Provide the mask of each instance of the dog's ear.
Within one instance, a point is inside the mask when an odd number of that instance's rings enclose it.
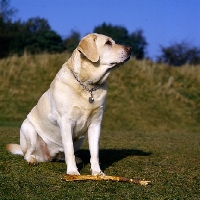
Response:
[[[91,35],[88,35],[81,40],[77,48],[79,51],[91,61],[93,62],[97,62],[99,59],[99,55],[95,41],[97,37],[97,36],[93,34],[89,34]]]

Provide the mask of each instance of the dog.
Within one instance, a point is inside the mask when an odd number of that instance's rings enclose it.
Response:
[[[22,155],[29,164],[35,164],[41,162],[65,160],[67,167],[66,173],[70,175],[80,175],[76,165],[76,159],[74,154],[81,146],[87,132],[90,154],[91,173],[94,175],[105,174],[100,170],[99,159],[99,142],[102,118],[105,107],[105,103],[107,91],[107,87],[106,80],[111,71],[130,59],[131,53],[131,47],[116,44],[111,38],[100,34],[93,33],[83,37],[78,46],[74,51],[68,61],[64,63],[52,82],[49,89],[42,95],[37,104],[30,112],[22,124],[20,130],[20,145],[16,144],[7,144],[6,149],[12,153]]]

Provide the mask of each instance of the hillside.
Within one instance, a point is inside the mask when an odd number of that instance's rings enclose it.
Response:
[[[160,64],[156,64],[149,61],[139,61],[132,59],[130,61],[112,73],[108,79],[109,86],[106,109],[103,121],[103,129],[109,131],[127,131],[131,130],[140,131],[146,130],[155,131],[200,131],[200,66],[185,66],[177,68],[169,67]],[[37,102],[42,93],[48,89],[50,83],[59,69],[68,57],[66,54],[56,54],[56,55],[42,54],[44,55],[15,57],[15,56],[0,60],[0,125],[3,126],[17,126],[23,121],[30,110]]]

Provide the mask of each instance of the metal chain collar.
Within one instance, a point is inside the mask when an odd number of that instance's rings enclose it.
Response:
[[[74,77],[85,90],[89,92],[91,96],[89,98],[89,102],[92,103],[94,102],[93,93],[93,91],[96,91],[99,87],[99,85],[97,85],[94,87],[90,89],[79,80],[77,76],[74,72],[74,71],[70,69]]]

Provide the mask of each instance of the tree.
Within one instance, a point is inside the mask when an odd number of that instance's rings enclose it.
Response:
[[[145,57],[146,51],[146,47],[148,44],[146,41],[146,40],[143,35],[143,31],[141,30],[140,30],[133,32],[130,36],[130,44],[132,48],[132,54],[138,59],[143,59]]]
[[[114,26],[110,24],[103,23],[102,25],[95,27],[93,32],[106,35],[110,37],[114,40],[115,40],[116,43],[121,44],[128,45],[129,43],[129,38],[130,40],[129,35],[127,29],[125,27],[119,26],[118,25]]]
[[[10,1],[8,0],[0,0],[0,45],[0,58],[4,57],[8,55],[9,55],[9,50],[10,46],[13,36],[14,32],[13,34],[11,30],[12,24],[11,19],[13,15],[17,12],[17,10],[13,8],[10,8]]]
[[[0,0],[0,21],[1,19],[4,23],[10,20],[17,11],[16,9],[12,8],[10,8],[10,0]]]
[[[19,20],[14,22],[11,21],[12,16],[16,13],[16,9],[10,7],[10,0],[0,0],[0,54],[0,58],[13,54],[22,55],[25,50],[32,54],[44,52],[54,53],[57,52],[63,52],[64,48],[62,41],[62,39],[56,32],[52,30],[47,20],[39,17],[29,19],[28,21],[23,23]]]
[[[28,22],[22,23],[19,21],[13,23],[9,21],[5,23],[2,23],[0,27],[0,43],[1,41],[0,50],[0,57],[4,57],[13,54],[21,55],[24,53],[25,49],[28,53],[33,54],[44,52],[53,53],[61,52],[65,49],[62,42],[62,38],[56,32],[52,30],[47,20],[42,18],[36,17],[38,18],[32,18],[27,21]]]
[[[130,34],[129,33],[125,27],[116,25],[114,26],[110,24],[103,23],[103,24],[94,28],[94,32],[106,35],[112,38],[116,43],[121,44],[127,45],[132,47],[132,55],[136,57],[136,59],[143,59],[145,56],[147,43],[143,34],[142,30],[139,30]]]
[[[183,42],[179,43],[175,43],[167,47],[163,47],[163,46],[160,47],[161,49],[162,54],[158,57],[157,61],[160,62],[166,63],[169,65],[180,66],[186,64],[191,64],[195,65],[200,63],[200,49],[196,47],[192,47],[186,42]]]
[[[80,39],[80,33],[76,31],[72,30],[70,36],[63,40],[63,43],[64,47],[67,51],[72,53],[77,46],[78,46]]]
[[[64,48],[62,43],[62,39],[55,31],[51,30],[51,28],[47,20],[42,18],[36,17],[38,18],[32,18],[30,19],[26,22],[22,24],[18,24],[16,27],[18,30],[13,38],[10,46],[10,50],[11,54],[15,54],[22,55],[24,52],[25,49],[28,53],[34,54],[44,52],[54,53],[57,52],[62,52]]]

